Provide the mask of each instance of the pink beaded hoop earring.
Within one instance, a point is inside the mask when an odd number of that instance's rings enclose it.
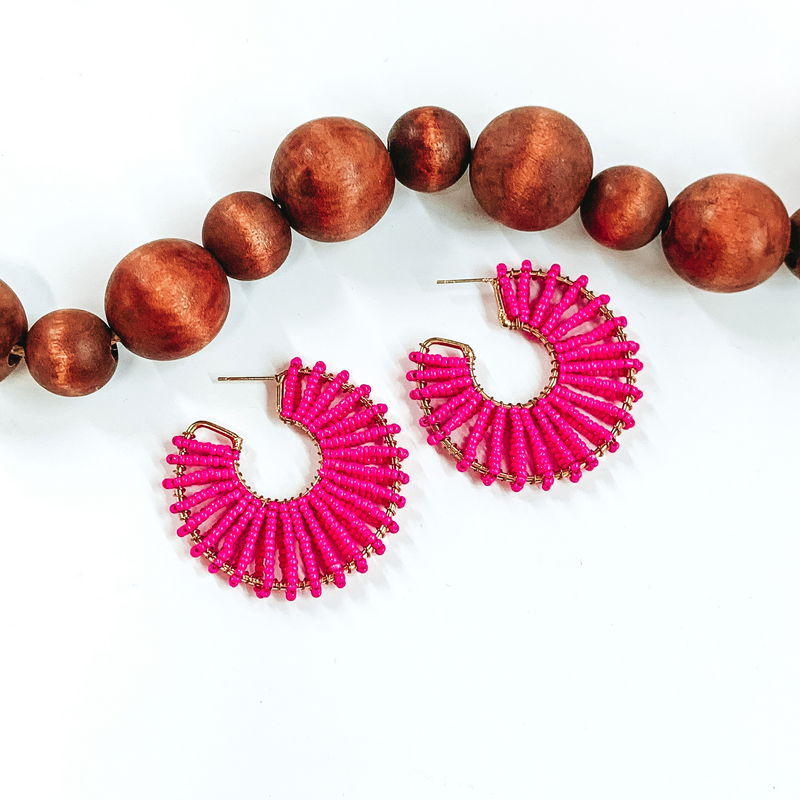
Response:
[[[526,403],[510,404],[491,398],[477,382],[474,371],[475,353],[469,345],[444,338],[430,338],[408,356],[417,367],[406,375],[418,387],[409,393],[425,412],[419,423],[430,430],[429,445],[442,445],[456,460],[459,471],[476,470],[487,487],[499,479],[518,492],[529,482],[549,491],[555,480],[566,477],[577,483],[584,470],[591,471],[606,451],[616,452],[619,432],[635,425],[629,409],[643,394],[633,383],[643,364],[632,357],[640,347],[625,336],[626,319],[610,312],[608,295],[595,296],[586,287],[586,275],[574,281],[560,275],[559,265],[535,272],[527,259],[520,270],[509,273],[504,263],[497,266],[497,277],[442,281],[438,283],[485,282],[493,285],[500,322],[505,327],[520,331],[545,348],[551,360],[551,378],[538,396]],[[442,346],[462,352],[456,357],[431,353],[432,346]],[[464,431],[462,445],[457,446],[451,437]]]
[[[176,533],[192,539],[191,556],[208,558],[210,573],[227,572],[230,585],[248,584],[261,599],[275,590],[284,591],[287,600],[294,600],[299,589],[309,589],[313,597],[319,597],[324,583],[344,587],[346,572],[367,572],[367,556],[385,552],[384,535],[398,531],[394,513],[406,503],[400,492],[408,477],[400,468],[409,451],[398,447],[394,437],[401,427],[386,421],[387,406],[371,402],[369,385],[354,386],[348,383],[349,373],[328,374],[322,361],[309,370],[296,357],[285,372],[266,378],[219,378],[223,380],[275,380],[278,386],[277,411],[282,420],[303,430],[317,444],[321,467],[311,486],[298,496],[279,501],[259,496],[247,485],[238,467],[243,440],[236,434],[211,422],[197,421],[173,441],[179,452],[167,455],[167,462],[175,466],[176,477],[163,480],[164,488],[174,491],[177,500],[169,509],[184,521]],[[197,440],[195,433],[201,429],[209,430],[231,443],[223,445]]]

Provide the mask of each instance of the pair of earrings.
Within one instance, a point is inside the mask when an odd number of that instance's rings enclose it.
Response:
[[[348,371],[329,374],[323,361],[308,369],[295,357],[284,372],[268,378],[223,378],[219,380],[276,380],[279,418],[302,429],[317,445],[321,466],[311,487],[297,497],[279,501],[261,497],[246,485],[238,466],[243,441],[236,434],[210,422],[198,421],[172,440],[178,451],[166,457],[177,473],[162,484],[177,495],[171,511],[182,516],[178,534],[192,539],[191,555],[208,559],[210,572],[227,572],[230,585],[249,584],[260,598],[278,589],[291,601],[302,588],[318,598],[325,583],[344,586],[346,573],[367,571],[367,556],[385,552],[384,535],[399,530],[393,516],[406,502],[400,491],[410,478],[400,467],[409,453],[394,440],[401,427],[386,420],[387,406],[372,402],[368,385],[353,386]],[[551,378],[537,397],[526,403],[507,404],[490,397],[475,380],[475,352],[466,344],[443,338],[430,338],[408,356],[415,366],[406,377],[417,385],[409,394],[424,410],[419,423],[429,430],[428,443],[444,447],[456,459],[458,471],[475,470],[487,486],[499,479],[518,492],[527,484],[540,484],[545,491],[564,476],[576,483],[606,451],[616,451],[619,432],[635,424],[629,410],[641,394],[634,381],[643,364],[633,357],[640,347],[623,333],[627,320],[610,312],[608,295],[595,296],[586,287],[586,275],[574,281],[561,275],[558,265],[535,271],[527,260],[514,272],[499,264],[496,277],[439,283],[486,282],[493,286],[501,325],[519,331],[545,348],[551,360]],[[208,429],[231,444],[220,445],[195,438],[197,430]],[[432,352],[432,346],[459,350],[459,357]],[[463,431],[460,446],[452,438]]]

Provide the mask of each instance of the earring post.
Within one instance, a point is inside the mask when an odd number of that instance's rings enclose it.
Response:
[[[466,283],[485,282],[490,283],[495,279],[489,278],[470,278],[466,279],[447,279],[437,280],[437,284],[455,284]]]
[[[234,381],[267,381],[276,380],[278,376],[261,376],[257,377],[218,377],[217,380],[221,382]]]

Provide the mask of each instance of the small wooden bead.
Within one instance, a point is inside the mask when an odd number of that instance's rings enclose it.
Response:
[[[353,120],[340,117],[327,117],[305,123],[290,133],[279,146],[271,166],[271,184],[273,196],[292,227],[303,235],[319,241],[334,242],[349,240],[369,230],[385,214],[394,193],[395,176],[388,152],[379,138],[367,127]]]
[[[38,320],[32,327],[27,337],[26,350],[26,361],[32,377],[47,390],[62,396],[75,397],[88,395],[103,387],[111,378],[116,370],[118,358],[116,345],[112,343],[110,329],[100,318],[90,312],[77,309],[64,309],[51,312]]]
[[[227,195],[214,204],[206,216],[202,231],[203,246],[217,259],[228,276],[240,280],[255,280],[268,276],[277,270],[287,258],[291,245],[291,229],[273,201],[264,195],[255,192],[243,191]]]
[[[521,107],[505,112],[491,121],[480,135],[474,147],[470,171],[470,182],[477,201],[489,215],[506,226],[519,230],[534,231],[547,229],[559,224],[572,215],[583,198],[592,176],[593,161],[591,147],[583,132],[571,119],[553,110],[540,107]]]
[[[755,179],[735,174],[718,174],[699,180],[682,191],[670,206],[668,226],[661,237],[665,256],[676,273],[694,286],[715,292],[735,292],[752,288],[770,277],[781,265],[789,247],[790,221],[782,201],[770,188]]]
[[[227,316],[230,303],[230,289],[224,271],[209,252],[195,243],[179,239],[162,239],[141,246],[124,257],[113,271],[106,289],[105,310],[110,326],[126,347],[137,355],[154,360],[173,360],[193,354],[203,348],[217,335]]]
[[[388,148],[397,179],[404,185],[413,190],[428,193],[442,190],[454,185],[466,170],[470,160],[471,150],[469,133],[461,120],[449,111],[435,106],[427,106],[414,109],[401,116],[394,124],[388,136]]]
[[[12,347],[23,344],[28,329],[27,318],[20,300],[10,287],[0,279],[0,381],[6,378],[13,370],[20,361],[20,357],[12,353]]]
[[[785,263],[796,276],[800,279],[800,269],[798,269],[798,262],[800,262],[800,208],[790,218],[791,228],[789,249],[785,258]]]
[[[593,178],[581,204],[581,216],[584,227],[591,237],[600,244],[613,249],[624,251],[640,248],[654,239],[660,231],[668,205],[667,194],[661,182],[647,170],[633,166],[618,166],[604,170]]]

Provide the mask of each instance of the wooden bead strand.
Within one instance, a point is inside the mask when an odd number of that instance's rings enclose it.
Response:
[[[619,251],[643,247],[661,233],[665,259],[680,277],[702,290],[733,293],[759,285],[784,264],[800,278],[800,209],[790,219],[779,197],[760,181],[736,174],[710,175],[685,188],[668,207],[666,192],[657,178],[643,168],[627,165],[608,168],[592,178],[593,156],[588,140],[576,123],[556,110],[537,106],[518,107],[499,115],[484,128],[472,149],[468,129],[454,113],[434,105],[406,111],[392,126],[385,147],[377,135],[363,124],[344,117],[323,117],[300,125],[280,142],[269,173],[274,199],[249,190],[223,196],[209,211],[202,226],[202,246],[180,239],[163,239],[140,246],[123,258],[112,272],[105,293],[107,325],[89,313],[67,308],[43,319],[31,340],[25,311],[12,289],[0,280],[0,382],[25,357],[34,378],[57,395],[77,396],[95,391],[111,378],[117,365],[116,341],[138,355],[155,360],[173,360],[194,354],[213,340],[226,320],[230,304],[228,277],[249,282],[271,275],[285,262],[291,247],[291,229],[321,242],[345,241],[368,231],[384,216],[393,198],[395,178],[413,190],[431,194],[452,186],[469,169],[470,186],[479,205],[491,218],[512,229],[537,232],[561,224],[579,208],[585,230],[600,244]],[[519,309],[519,321],[538,326],[548,286],[537,304]],[[527,293],[530,265],[523,267],[518,287]]]

